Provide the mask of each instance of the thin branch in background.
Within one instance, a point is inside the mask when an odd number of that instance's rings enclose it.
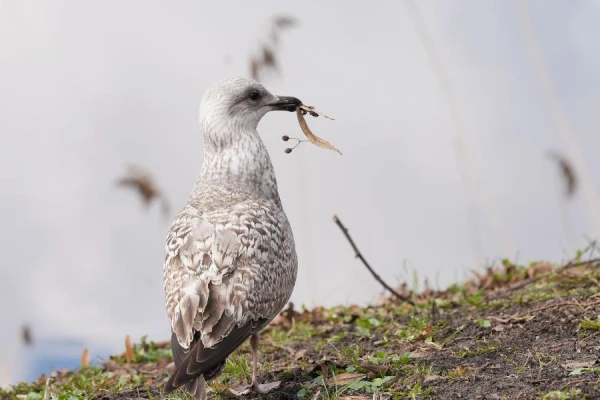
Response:
[[[491,218],[497,234],[504,246],[506,254],[516,254],[515,247],[505,226],[499,210],[492,198],[485,188],[483,178],[480,174],[475,158],[475,152],[467,134],[459,114],[457,103],[450,85],[441,56],[414,0],[405,0],[405,4],[409,12],[410,17],[414,23],[417,34],[421,41],[436,75],[440,90],[444,96],[449,107],[451,120],[454,126],[457,135],[454,140],[454,149],[460,174],[467,196],[470,219],[473,235],[473,245],[478,264],[483,261],[480,236],[472,190],[469,184],[469,171],[476,186],[483,197],[483,202],[488,214]]]
[[[360,259],[368,270],[379,283],[393,295],[399,299],[410,304],[414,306],[415,304],[412,300],[400,294],[391,287],[377,274],[366,260],[355,244],[348,231],[348,230],[337,216],[334,216],[333,219],[336,224],[340,229],[350,244],[353,249],[355,253],[355,257]]]
[[[593,222],[591,228],[594,238],[598,238],[600,227],[600,198],[584,156],[577,142],[576,135],[570,124],[548,70],[539,44],[536,37],[532,21],[528,2],[524,0],[515,0],[517,18],[525,39],[526,44],[536,75],[540,80],[551,106],[553,116],[566,144],[570,160],[577,166],[583,196],[587,203]]]
[[[169,217],[170,207],[166,194],[160,189],[151,175],[141,167],[134,165],[130,165],[127,174],[116,182],[118,186],[129,187],[137,190],[142,199],[145,206],[148,207],[151,201],[155,199],[160,200],[162,205],[162,211],[165,218]]]
[[[250,76],[255,80],[259,81],[264,70],[270,70],[278,74],[280,71],[276,49],[280,41],[281,32],[296,25],[297,23],[296,19],[290,16],[280,15],[272,18],[270,28],[270,36],[271,44],[262,43],[258,52],[250,58],[249,64]]]

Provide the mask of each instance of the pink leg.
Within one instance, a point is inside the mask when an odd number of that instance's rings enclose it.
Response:
[[[252,351],[252,361],[253,365],[252,382],[252,389],[258,393],[265,394],[269,391],[262,389],[258,383],[258,352],[259,336],[253,333],[250,339]]]
[[[230,391],[236,396],[240,396],[252,393],[252,392],[261,394],[265,394],[279,387],[281,383],[281,381],[272,382],[264,384],[258,384],[258,348],[259,338],[257,334],[253,334],[250,339],[251,346],[252,350],[252,362],[253,366],[252,379],[252,383],[236,389],[230,388]]]

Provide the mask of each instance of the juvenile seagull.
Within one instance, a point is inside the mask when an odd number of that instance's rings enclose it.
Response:
[[[171,323],[171,339],[175,369],[164,387],[165,395],[183,385],[197,399],[207,399],[207,382],[220,374],[229,355],[249,337],[252,349],[253,367],[252,384],[244,393],[251,391],[265,393],[276,385],[259,385],[257,379],[258,371],[258,334],[282,309],[289,299],[296,281],[297,263],[293,234],[279,197],[275,175],[269,155],[257,131],[257,124],[267,112],[275,110],[295,111],[302,101],[293,97],[275,96],[254,80],[243,78],[230,78],[218,82],[208,89],[202,99],[199,111],[199,123],[204,139],[204,158],[201,170],[187,204],[176,216],[168,233],[164,269],[164,285],[167,313]]]

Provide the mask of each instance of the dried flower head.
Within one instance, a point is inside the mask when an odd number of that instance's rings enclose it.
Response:
[[[150,174],[139,166],[130,165],[128,169],[128,173],[125,177],[121,178],[117,181],[117,185],[126,187],[130,187],[138,191],[146,207],[148,207],[149,203],[155,198],[161,200],[164,217],[168,217],[170,206],[165,194],[163,192],[158,186]]]
[[[312,116],[317,117],[320,115],[332,120],[334,119],[326,115],[315,110],[313,106],[300,105],[296,110],[296,114],[301,128],[303,132],[309,141],[319,147],[332,150],[337,152],[341,155],[341,151],[327,141],[315,135],[310,129],[303,116],[307,113]],[[302,141],[297,138],[298,142],[294,148]]]
[[[292,17],[283,15],[274,17],[271,21],[270,32],[270,44],[261,43],[258,54],[252,56],[249,62],[250,76],[255,80],[259,81],[263,71],[270,70],[276,73],[279,73],[279,68],[277,55],[275,50],[280,40],[281,31],[295,25],[297,21]]]
[[[559,167],[564,184],[566,197],[572,197],[577,189],[578,185],[578,181],[576,173],[574,168],[570,161],[565,157],[558,153],[553,151],[548,152],[548,156],[556,161]]]

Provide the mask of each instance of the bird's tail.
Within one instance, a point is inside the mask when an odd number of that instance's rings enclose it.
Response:
[[[187,391],[193,396],[195,400],[207,400],[207,385],[203,375],[200,375],[198,378],[189,382],[185,386]]]
[[[207,396],[208,388],[206,381],[202,374],[195,379],[190,380],[184,385],[187,391],[192,395],[195,400],[207,400]],[[163,394],[168,394],[175,390],[176,388],[170,380],[169,380],[163,389]]]

